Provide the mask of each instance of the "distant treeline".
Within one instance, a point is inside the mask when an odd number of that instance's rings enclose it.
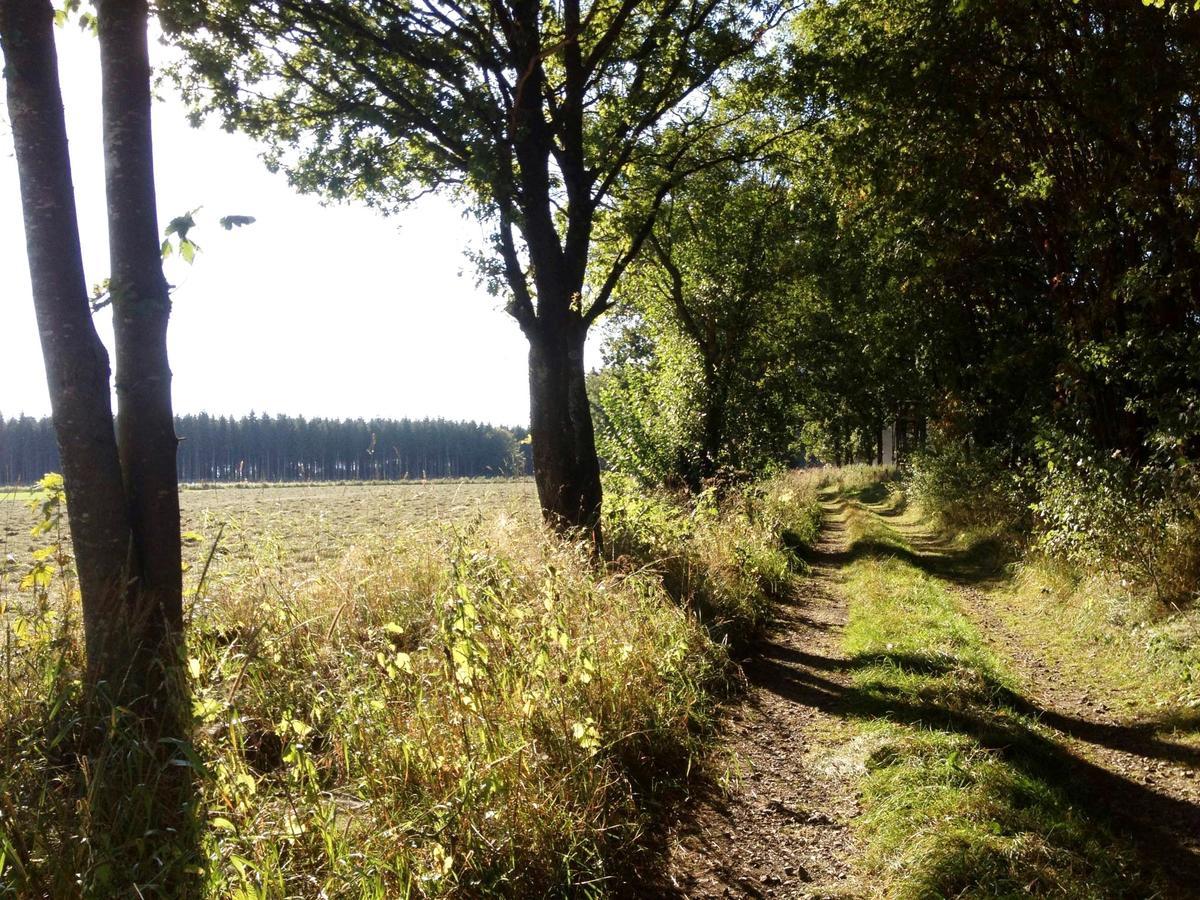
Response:
[[[180,438],[179,475],[181,481],[389,480],[526,474],[525,428],[510,429],[472,422],[403,419],[341,420],[251,414],[241,419],[204,414],[176,417],[176,431]],[[0,416],[0,484],[28,484],[61,467],[51,419],[23,417],[7,420]]]

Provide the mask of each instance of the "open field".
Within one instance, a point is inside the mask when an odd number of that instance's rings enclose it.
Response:
[[[365,483],[273,485],[225,485],[181,490],[182,527],[185,534],[184,559],[190,566],[205,560],[218,533],[222,535],[210,575],[233,570],[268,551],[272,559],[296,572],[322,560],[334,560],[352,546],[375,545],[404,528],[468,522],[477,517],[492,519],[501,516],[533,520],[537,513],[535,486],[531,479],[485,481],[445,481],[374,484]],[[27,506],[34,492],[6,489],[0,496],[0,596],[29,564],[32,552],[47,543],[47,536],[30,536],[37,514]]]

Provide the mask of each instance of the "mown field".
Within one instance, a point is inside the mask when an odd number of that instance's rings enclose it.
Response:
[[[310,568],[321,560],[335,560],[353,546],[375,545],[402,530],[423,525],[434,527],[467,523],[478,517],[492,519],[503,516],[526,521],[537,516],[535,485],[531,479],[447,481],[376,484],[227,485],[184,488],[181,492],[182,527],[185,534],[184,557],[197,578],[219,535],[210,575],[234,571],[267,556],[294,572]],[[10,590],[28,568],[33,552],[47,544],[47,536],[30,534],[39,514],[29,506],[33,491],[0,487],[0,592]]]

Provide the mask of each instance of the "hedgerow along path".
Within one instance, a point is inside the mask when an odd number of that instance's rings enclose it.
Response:
[[[744,665],[748,689],[742,702],[728,711],[727,736],[720,753],[729,779],[693,799],[669,835],[661,890],[683,898],[782,897],[807,898],[974,896],[1200,897],[1200,730],[1195,722],[1156,721],[1137,711],[1122,716],[1102,683],[1082,683],[998,614],[1006,576],[988,555],[949,546],[882,484],[856,491],[830,490],[823,495],[824,526],[801,590],[780,602],[774,625]]]

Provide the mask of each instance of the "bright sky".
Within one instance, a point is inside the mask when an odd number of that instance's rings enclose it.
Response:
[[[294,194],[282,176],[268,174],[252,141],[209,124],[197,131],[187,124],[181,102],[163,86],[164,99],[154,109],[160,230],[172,218],[200,206],[194,238],[202,249],[191,268],[175,257],[167,262],[167,279],[177,286],[169,335],[176,411],[240,415],[251,411],[333,417],[441,417],[520,425],[528,422],[526,344],[516,324],[501,310],[502,302],[478,288],[463,247],[481,244],[481,229],[441,198],[432,198],[390,220],[366,208],[322,206],[316,198]],[[0,96],[0,414],[48,415],[49,403],[33,312],[11,135]],[[108,257],[100,128],[98,42],[71,26],[58,31],[59,55],[88,285],[107,277]],[[226,214],[255,215],[257,224],[226,234],[216,222]],[[101,334],[111,347],[110,311],[96,314]],[[168,52],[152,42],[153,55]]]

